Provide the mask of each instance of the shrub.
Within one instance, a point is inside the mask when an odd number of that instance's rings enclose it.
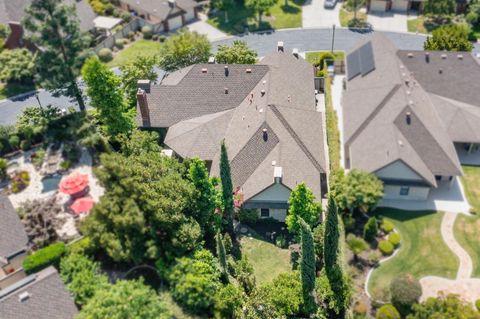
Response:
[[[394,246],[390,242],[386,240],[381,240],[383,241],[380,241],[378,246],[383,255],[387,256],[392,254],[394,250]]]
[[[476,209],[472,207],[472,208],[469,209],[469,213],[473,215],[476,215],[477,213]]]
[[[0,158],[0,181],[6,178],[7,177],[7,173],[8,161],[6,159]]]
[[[17,135],[13,135],[9,137],[8,141],[10,145],[12,148],[17,149],[20,143],[20,140],[18,136]]]
[[[232,284],[228,284],[228,285],[221,287],[216,293],[214,300],[214,312],[216,318],[233,318],[235,311],[241,307],[243,303],[243,294],[242,290],[238,287]]]
[[[394,230],[394,225],[391,221],[387,220],[384,220],[381,225],[381,229],[387,234]]]
[[[123,39],[116,39],[115,42],[115,47],[117,47],[119,49],[123,49],[124,45],[124,43]]]
[[[162,42],[164,42],[166,40],[166,36],[162,35],[159,36],[159,41]]]
[[[127,36],[130,40],[134,39],[135,35],[135,32],[131,31],[130,30],[127,34]]]
[[[103,48],[98,52],[98,56],[101,61],[104,62],[108,62],[112,60],[113,59],[113,55],[111,49],[107,48]]]
[[[413,305],[418,302],[422,294],[422,289],[419,281],[414,278],[411,274],[403,274],[398,276],[392,281],[390,286],[391,298],[392,303],[402,316],[409,314]]]
[[[280,248],[285,248],[287,247],[287,243],[286,239],[284,235],[281,235],[277,236],[277,237],[275,241],[276,246]]]
[[[355,228],[355,224],[356,222],[351,213],[345,213],[343,217],[344,228],[346,233],[353,232]]]
[[[232,249],[233,246],[232,241],[230,234],[226,233],[225,233],[223,237],[223,240],[226,253],[229,254],[231,253]]]
[[[47,152],[43,149],[39,149],[33,154],[32,155],[31,159],[32,163],[36,169],[42,168],[40,167],[42,166],[46,153]]]
[[[368,249],[368,244],[363,239],[352,234],[349,234],[346,239],[348,245],[351,251],[353,252],[354,256],[356,256]]]
[[[154,41],[157,41],[159,37],[159,35],[158,34],[154,34],[152,37],[153,42]]]
[[[354,306],[353,309],[353,313],[356,315],[365,315],[367,312],[367,307],[364,302],[358,301],[357,301]]]
[[[152,27],[148,26],[143,26],[141,30],[144,39],[151,39],[153,35],[153,32]]]
[[[390,304],[386,304],[388,305],[384,305],[379,308],[376,314],[376,319],[401,319],[400,315],[396,308],[392,305]]]
[[[256,209],[245,209],[241,208],[238,214],[238,218],[240,222],[247,224],[255,224],[258,220],[259,218],[258,213]]]
[[[68,170],[71,166],[72,162],[71,164],[71,161],[67,160],[65,160],[60,163],[60,167],[64,170]]]
[[[480,299],[477,299],[475,302],[475,306],[479,312],[480,310]]]
[[[20,148],[24,151],[28,151],[26,150],[30,149],[31,145],[30,141],[26,140],[22,140],[20,144]]]
[[[377,251],[372,251],[368,256],[368,261],[370,265],[374,267],[378,265],[380,260],[381,254]]]
[[[72,243],[66,246],[66,250],[68,254],[78,254],[85,255],[89,256],[93,254],[93,251],[95,247],[93,247],[91,243],[91,239],[88,237],[83,237],[83,238]]]
[[[363,232],[363,236],[366,241],[370,242],[374,241],[378,233],[378,230],[377,221],[375,217],[371,217],[364,226]]]
[[[64,242],[58,242],[51,245],[41,249],[35,252],[31,255],[27,256],[23,262],[23,266],[24,270],[27,274],[31,274],[39,271],[51,265],[58,267],[61,258],[64,254],[66,250]]]
[[[12,177],[11,188],[12,193],[17,193],[25,189],[30,184],[30,180],[29,173],[26,171],[21,171]]]
[[[401,241],[401,239],[400,234],[396,233],[392,233],[388,236],[388,240],[395,248],[398,247]]]
[[[326,60],[334,60],[335,58],[335,56],[330,52],[323,52],[325,53],[321,53],[315,61],[314,64],[314,66],[320,68],[320,69],[324,69],[324,64]]]

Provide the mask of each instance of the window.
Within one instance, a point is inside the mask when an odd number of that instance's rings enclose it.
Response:
[[[261,217],[268,217],[270,216],[269,209],[267,208],[262,208],[261,211]]]
[[[401,187],[400,190],[400,195],[403,196],[408,196],[409,194],[409,189],[411,188],[407,187]]]

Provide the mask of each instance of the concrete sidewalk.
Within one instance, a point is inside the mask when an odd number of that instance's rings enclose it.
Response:
[[[304,28],[323,27],[331,28],[335,24],[336,26],[340,26],[339,13],[342,3],[338,2],[335,7],[330,9],[324,8],[324,0],[307,0],[302,8],[302,25]]]

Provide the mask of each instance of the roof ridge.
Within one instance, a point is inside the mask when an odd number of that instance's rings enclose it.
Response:
[[[269,105],[273,112],[292,137],[312,163],[319,172],[324,172],[324,170],[315,158],[311,153],[307,147],[300,138],[290,125],[288,122],[275,105],[271,104],[269,104]]]
[[[399,89],[401,86],[401,84],[396,84],[389,92],[380,102],[377,106],[361,124],[357,129],[346,142],[344,146],[349,146],[358,136],[367,126],[371,121],[381,110]]]

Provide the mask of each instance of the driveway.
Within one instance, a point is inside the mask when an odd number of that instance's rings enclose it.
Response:
[[[206,35],[209,41],[215,41],[223,38],[227,36],[225,33],[212,26],[205,21],[201,20],[198,20],[187,25],[187,28],[191,31],[196,31],[197,33]]]
[[[403,32],[408,32],[407,25],[407,21],[408,17],[406,14],[390,11],[388,12],[369,12],[367,19],[372,26],[374,30],[382,31]]]
[[[324,8],[324,0],[307,0],[302,8],[302,22],[304,28],[325,27],[331,28],[335,24],[336,26],[340,26],[339,13],[342,3],[338,2],[335,7],[330,9]]]

